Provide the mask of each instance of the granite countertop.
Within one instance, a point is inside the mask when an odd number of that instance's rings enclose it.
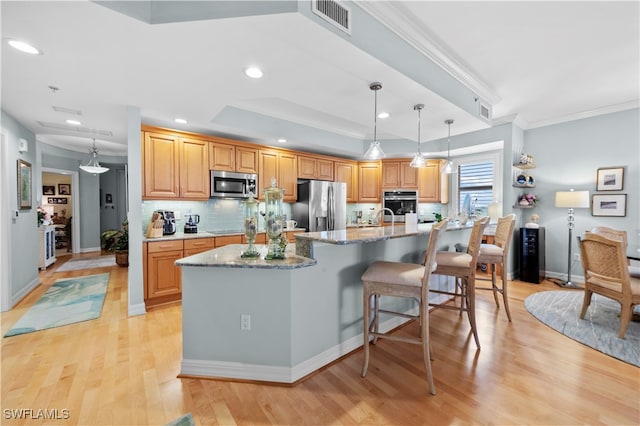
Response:
[[[261,254],[259,258],[247,259],[241,257],[242,252],[246,250],[249,245],[243,244],[231,244],[177,260],[175,264],[179,266],[208,267],[247,268],[270,269],[293,269],[311,266],[317,264],[316,260],[296,255],[294,244],[288,244],[285,253],[285,259],[279,260],[265,260],[264,258],[268,251],[268,245],[254,245]]]
[[[354,244],[399,238],[424,234],[429,234],[433,223],[419,224],[410,230],[403,224],[397,224],[393,226],[350,227],[343,230],[315,232],[300,234],[296,234],[296,241],[304,240],[306,242],[315,241],[339,245]],[[451,231],[472,228],[472,224],[461,226],[449,225],[446,230]]]
[[[192,234],[181,232],[177,232],[172,235],[164,235],[157,238],[153,238],[143,237],[143,242],[178,240],[202,238],[207,238],[223,236],[244,235],[244,231],[226,230],[222,230],[218,231],[200,231],[197,233],[192,233]],[[293,229],[284,229],[284,232],[304,232],[306,228],[295,228]],[[265,230],[257,232],[260,233],[265,233]]]

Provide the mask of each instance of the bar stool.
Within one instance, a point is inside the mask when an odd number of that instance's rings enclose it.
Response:
[[[481,242],[485,227],[489,221],[489,217],[484,217],[474,222],[466,252],[448,252],[438,251],[436,254],[436,262],[437,266],[433,273],[435,274],[455,277],[455,284],[456,288],[452,291],[430,289],[432,293],[442,294],[452,296],[455,303],[455,298],[459,295],[462,297],[460,307],[448,304],[449,300],[439,304],[431,304],[429,305],[438,308],[450,309],[467,312],[468,317],[477,347],[480,350],[480,344],[477,332],[475,313],[475,282],[477,261],[479,254]],[[458,294],[458,288],[462,291]]]
[[[491,266],[491,279],[481,278],[477,278],[478,281],[491,281],[491,287],[480,287],[476,286],[476,290],[489,290],[493,291],[495,303],[499,308],[498,293],[502,294],[504,306],[509,321],[512,321],[509,307],[507,293],[507,265],[510,245],[513,238],[513,231],[515,224],[516,214],[512,214],[499,218],[493,244],[481,244],[478,259],[478,263],[483,263]],[[496,266],[500,264],[501,272],[501,286],[497,287],[496,272]]]
[[[436,247],[440,232],[446,225],[446,220],[432,226],[427,247],[426,260],[424,265],[418,264],[383,261],[376,261],[362,274],[363,286],[364,352],[364,361],[361,373],[362,377],[366,377],[369,361],[369,340],[372,335],[374,345],[378,338],[382,338],[414,344],[422,345],[424,363],[428,382],[431,394],[436,394],[431,367],[430,352],[428,303],[429,285],[431,274],[435,267],[435,261]],[[379,313],[384,313],[420,321],[421,329],[419,337],[402,336],[379,332]],[[417,315],[413,315],[380,309],[380,296],[390,296],[417,299],[419,307]],[[373,296],[373,316],[371,310],[371,300]]]

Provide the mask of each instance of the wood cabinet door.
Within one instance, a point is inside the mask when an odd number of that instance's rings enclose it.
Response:
[[[245,147],[241,146],[236,146],[236,158],[235,163],[236,171],[241,173],[245,173],[258,174],[258,149]]]
[[[332,181],[334,180],[334,161],[319,158],[317,161],[317,179],[321,180]]]
[[[209,145],[209,169],[211,170],[235,172],[236,168],[236,147],[232,145],[215,142],[211,142]]]
[[[271,182],[273,178],[278,179],[278,152],[274,150],[259,150],[258,157],[259,155],[259,166],[258,177],[259,181],[258,186],[258,198],[264,201],[264,187],[271,187]],[[281,182],[277,181],[278,186],[281,186]]]
[[[410,166],[411,161],[403,161],[399,163],[400,165],[400,188],[405,189],[418,189],[418,169]]]
[[[224,246],[230,244],[241,244],[242,242],[242,235],[227,235],[223,236],[215,237],[215,246],[216,248]]]
[[[209,142],[195,139],[182,138],[180,146],[180,198],[187,199],[198,199],[205,200],[209,199],[210,193],[210,189],[209,158],[208,154]]]
[[[179,139],[176,135],[158,133],[144,132],[143,157],[143,198],[163,199],[179,197],[179,170],[180,166],[179,153]]]
[[[175,250],[162,252],[148,253],[147,258],[147,292],[148,298],[152,298],[178,294],[181,294],[181,268],[174,265],[175,261],[183,257],[183,250]]]
[[[428,161],[427,166],[419,169],[418,176],[418,201],[421,202],[444,203],[448,203],[448,176],[443,177],[440,171],[441,162],[437,161]]]
[[[401,188],[400,173],[400,163],[396,161],[382,162],[382,188],[389,189],[397,189]]]
[[[297,201],[297,182],[298,176],[297,157],[294,153],[280,152],[278,160],[278,167],[279,173],[278,186],[284,189],[284,196],[283,200],[286,202],[293,202]]]
[[[317,169],[316,171],[317,163],[317,159],[311,157],[303,156],[298,156],[298,177],[302,179],[317,179]]]
[[[334,165],[335,175],[335,182],[346,182],[346,193],[347,203],[352,202],[353,203],[358,202],[358,165],[354,162],[344,162],[336,161]]]
[[[379,203],[381,199],[381,186],[380,177],[381,173],[380,169],[381,167],[379,162],[373,163],[358,163],[358,169],[359,173],[358,180],[358,202],[366,202]]]

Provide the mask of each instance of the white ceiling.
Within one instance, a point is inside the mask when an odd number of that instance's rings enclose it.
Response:
[[[384,84],[378,95],[378,110],[390,111],[392,117],[378,121],[378,139],[398,141],[398,152],[414,150],[417,137],[417,117],[412,105],[423,102],[421,142],[447,137],[444,119],[455,118],[452,135],[486,128],[486,124],[402,73],[368,54],[299,13],[290,13],[150,25],[91,2],[34,2],[2,1],[2,109],[37,135],[38,141],[86,153],[94,136],[101,154],[126,155],[126,106],[139,106],[144,122],[205,133],[227,135],[273,145],[277,137],[289,138],[288,147],[349,155],[362,152],[362,142],[373,138],[373,94],[367,86],[375,80]],[[367,11],[461,80],[464,85],[492,104],[494,124],[514,120],[524,129],[639,106],[640,44],[639,2],[455,2],[399,1],[350,4]],[[9,37],[26,39],[45,52],[32,57],[8,47],[3,41]],[[260,80],[247,79],[242,70],[249,64],[261,65],[266,75]],[[67,118],[77,118],[86,130],[80,132],[64,123]],[[54,111],[53,106],[81,111],[81,115]],[[187,118],[189,125],[174,124],[175,117]],[[256,124],[263,117],[271,118],[269,126]],[[328,135],[339,143],[325,144]]]

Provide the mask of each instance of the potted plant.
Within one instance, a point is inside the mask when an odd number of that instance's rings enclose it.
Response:
[[[128,220],[125,220],[122,224],[122,230],[117,230],[113,229],[102,232],[102,238],[105,242],[105,249],[115,253],[115,260],[117,265],[122,266],[128,266]]]

